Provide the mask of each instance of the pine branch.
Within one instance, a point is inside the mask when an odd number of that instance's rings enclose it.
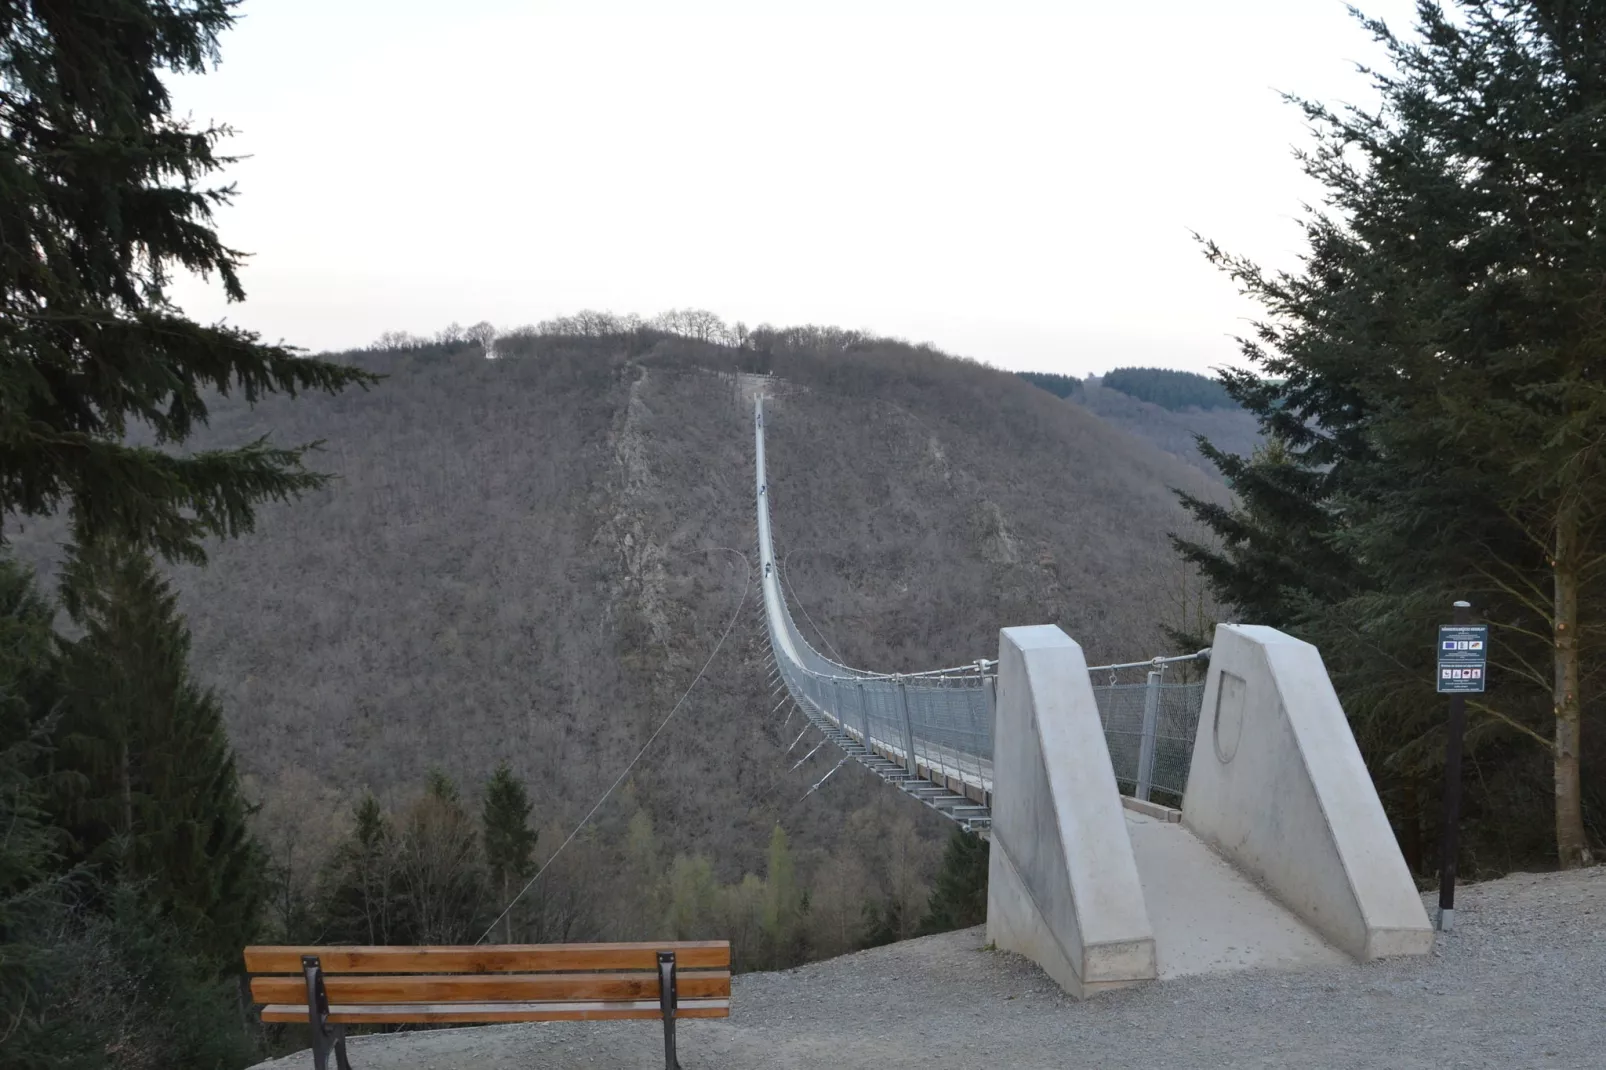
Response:
[[[1554,743],[1537,732],[1483,702],[1469,699],[1467,704],[1468,708],[1488,716],[1536,742],[1548,752],[1554,753]]]

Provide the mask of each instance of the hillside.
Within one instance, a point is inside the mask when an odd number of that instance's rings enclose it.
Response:
[[[1121,368],[1085,380],[1063,375],[1018,371],[1016,376],[1057,397],[1067,399],[1098,415],[1102,420],[1149,442],[1206,473],[1211,479],[1220,481],[1219,471],[1198,451],[1195,436],[1202,435],[1214,445],[1232,454],[1248,455],[1262,442],[1257,420],[1234,402],[1217,381],[1195,373],[1159,368]]]
[[[769,428],[778,548],[803,611],[847,662],[884,669],[923,668],[994,655],[999,626],[1055,621],[1086,645],[1090,662],[1158,654],[1163,581],[1175,572],[1164,535],[1183,521],[1168,487],[1208,488],[1197,471],[1009,374],[908,346],[807,336],[755,352],[640,331],[630,336],[511,338],[490,361],[476,344],[347,355],[388,378],[367,393],[219,407],[199,447],[271,434],[276,442],[325,441],[319,464],[340,479],[303,503],[266,509],[256,535],[214,549],[209,567],[176,570],[198,669],[220,694],[276,855],[304,881],[362,788],[398,804],[437,766],[474,791],[501,759],[530,782],[545,855],[626,763],[697,674],[742,601],[747,575],[737,554],[752,547],[750,417],[736,399],[735,371],[771,371],[785,382]],[[638,812],[652,818],[654,867],[685,851],[707,856],[724,882],[761,869],[772,826],[779,818],[792,836],[802,881],[818,881],[828,865],[842,897],[919,882],[885,868],[887,837],[909,838],[900,864],[929,875],[944,825],[850,766],[802,807],[793,804],[830,766],[824,751],[792,774],[784,753],[799,727],[774,723],[756,607],[752,599],[683,709],[596,824],[542,883],[566,904],[562,935],[626,937],[650,922],[617,881],[626,822]],[[48,563],[53,527],[31,525],[15,538],[23,557]]]
[[[1060,398],[1067,398],[1080,390],[1083,381],[1077,377],[1052,373],[1017,371],[1016,375],[1023,380]]]
[[[1080,405],[1112,425],[1148,441],[1168,453],[1194,466],[1214,479],[1219,479],[1219,473],[1197,450],[1195,435],[1202,435],[1217,447],[1231,453],[1248,456],[1262,440],[1253,414],[1235,406],[1208,408],[1190,407],[1174,410],[1153,402],[1141,400],[1097,382],[1087,381],[1068,401]]]
[[[1238,404],[1217,379],[1188,371],[1166,368],[1144,367],[1124,367],[1113,369],[1098,378],[1102,385],[1143,401],[1159,405],[1175,413],[1195,409],[1206,410],[1239,408]]]

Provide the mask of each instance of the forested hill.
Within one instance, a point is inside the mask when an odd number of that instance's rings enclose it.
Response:
[[[1082,387],[1082,380],[1072,376],[1049,373],[1023,371],[1015,373],[1022,379],[1060,398],[1069,398]]]
[[[1104,375],[1083,380],[1068,376],[1033,372],[1016,373],[1025,381],[1094,413],[1107,422],[1144,439],[1218,480],[1220,474],[1197,450],[1196,436],[1202,435],[1214,445],[1232,454],[1249,455],[1262,440],[1256,418],[1235,403],[1218,382],[1196,373],[1160,368],[1118,368]]]
[[[1112,370],[1100,378],[1100,385],[1143,401],[1158,405],[1173,412],[1180,412],[1192,408],[1204,410],[1219,409],[1235,409],[1240,408],[1218,381],[1196,373],[1172,369],[1126,367]]]
[[[753,538],[751,414],[737,399],[736,372],[774,372],[781,397],[770,407],[771,489],[779,550],[804,623],[850,663],[895,671],[994,657],[1000,626],[1055,621],[1085,645],[1090,661],[1143,658],[1163,651],[1159,628],[1176,568],[1165,535],[1184,522],[1169,487],[1209,487],[1177,460],[1006,373],[923,349],[828,331],[780,332],[735,348],[641,330],[601,337],[523,335],[498,341],[495,360],[474,342],[344,356],[387,377],[367,392],[219,407],[199,447],[271,434],[275,442],[325,441],[317,463],[340,478],[302,503],[265,510],[258,534],[213,548],[210,565],[177,572],[198,672],[221,693],[232,739],[275,827],[277,849],[316,852],[365,786],[400,807],[438,766],[473,793],[503,758],[529,783],[544,850],[554,846],[641,745],[697,673],[742,602]],[[641,904],[616,890],[630,819],[647,818],[660,866],[680,853],[709,859],[720,882],[760,871],[778,817],[798,850],[800,879],[851,886],[858,920],[870,885],[919,894],[924,885],[884,873],[868,843],[894,836],[903,821],[925,846],[907,856],[926,866],[945,830],[928,812],[845,769],[803,806],[791,806],[829,767],[824,751],[791,774],[799,717],[783,729],[767,686],[753,589],[734,631],[691,696],[588,838],[542,882],[580,915],[569,936],[629,937]],[[51,551],[33,525],[16,541],[37,562]]]

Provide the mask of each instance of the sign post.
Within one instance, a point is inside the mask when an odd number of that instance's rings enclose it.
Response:
[[[1454,889],[1457,866],[1457,839],[1461,798],[1461,771],[1465,721],[1465,694],[1484,692],[1487,668],[1488,632],[1487,625],[1468,624],[1470,603],[1458,600],[1454,605],[1453,624],[1438,629],[1437,692],[1451,695],[1445,770],[1444,824],[1441,848],[1441,885],[1436,929],[1450,932],[1454,919]]]

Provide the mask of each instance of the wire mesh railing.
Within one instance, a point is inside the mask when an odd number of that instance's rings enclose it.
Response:
[[[894,758],[910,772],[940,781],[952,778],[986,791],[991,791],[992,719],[989,695],[993,679],[978,666],[970,672],[934,677],[842,673],[839,666],[825,672],[788,664],[785,656],[777,658],[782,677],[795,700],[828,719],[869,748]],[[795,633],[789,637],[795,645],[802,641]]]
[[[1185,791],[1202,704],[1204,682],[1178,679],[1186,663],[1207,660],[1208,650],[1197,655],[1116,666],[1090,667],[1094,694],[1117,782],[1122,791],[1142,800],[1153,800],[1157,794],[1169,802],[1178,803]]]

